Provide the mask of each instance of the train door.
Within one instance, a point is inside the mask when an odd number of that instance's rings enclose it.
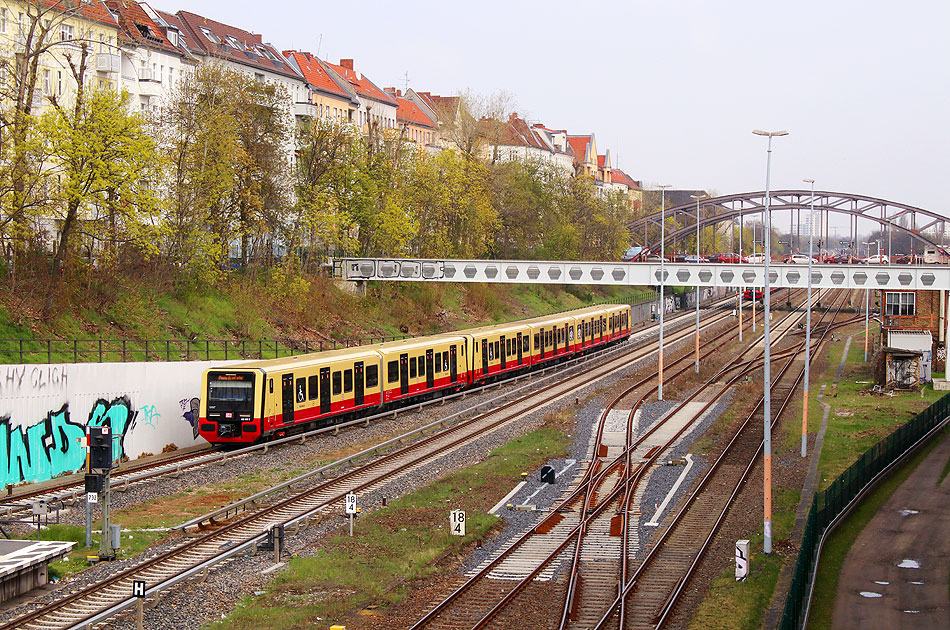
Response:
[[[522,342],[523,337],[520,331],[517,335],[517,359],[518,365],[522,365],[523,361],[523,340]]]
[[[364,362],[356,362],[354,365],[354,405],[358,407],[364,404]]]
[[[434,351],[431,349],[427,349],[426,352],[425,362],[426,372],[426,385],[427,389],[432,389],[434,386]]]
[[[489,343],[487,339],[482,339],[482,372],[483,376],[487,376],[489,369]],[[454,352],[454,345],[453,350]]]
[[[403,396],[409,393],[409,375],[408,354],[400,354],[400,392]]]
[[[284,374],[282,377],[282,387],[281,391],[282,403],[282,420],[284,424],[291,424],[294,420],[294,407],[295,403],[294,390],[294,381],[293,374]]]
[[[503,334],[500,338],[500,346],[499,344],[500,352],[500,366],[501,370],[505,370],[506,368],[507,349],[506,346],[506,338]]]
[[[452,345],[450,348],[450,379],[452,383],[456,383],[458,379],[457,366],[457,354],[456,346]]]
[[[545,354],[545,331],[542,327],[539,332],[540,346],[540,358],[544,360]]]
[[[604,340],[604,334],[606,326],[606,323],[605,318],[601,317],[600,320],[600,341],[603,342]]]
[[[331,409],[330,368],[320,368],[320,410],[321,414],[330,413]]]

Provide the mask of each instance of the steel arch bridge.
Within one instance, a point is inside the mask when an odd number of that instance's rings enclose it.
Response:
[[[857,235],[857,222],[861,219],[876,222],[889,234],[894,230],[908,234],[925,244],[944,249],[943,238],[949,219],[937,213],[909,205],[862,195],[825,191],[814,191],[814,208],[820,218],[816,238],[828,244],[828,217],[831,212],[848,215],[851,223],[850,242],[855,242]],[[765,191],[756,191],[701,199],[699,203],[700,216],[699,227],[714,226],[723,222],[734,224],[736,219],[742,220],[746,217],[761,217],[765,209]],[[692,202],[665,209],[667,226],[664,240],[668,243],[696,234],[696,204]],[[658,251],[661,220],[661,211],[641,217],[627,225],[633,242],[640,242],[649,251]],[[810,210],[811,206],[812,190],[779,190],[770,192],[770,212]]]

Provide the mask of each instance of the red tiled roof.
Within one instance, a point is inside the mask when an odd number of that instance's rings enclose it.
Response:
[[[320,60],[309,52],[289,51],[284,51],[284,56],[293,59],[306,80],[313,88],[350,100],[351,94],[339,86]]]
[[[400,97],[396,96],[395,99],[398,105],[397,110],[397,121],[433,129],[437,128],[435,124],[413,101]]]
[[[301,78],[278,51],[264,43],[261,35],[251,33],[242,29],[215,21],[187,11],[179,11],[177,15],[186,28],[190,31],[190,44],[194,43],[208,55],[225,59],[244,65],[294,78]],[[206,30],[214,37],[209,37]]]
[[[606,159],[606,154],[602,154],[597,156],[598,168],[604,169],[603,168],[605,167]]]
[[[432,94],[428,92],[416,92],[431,109],[440,114],[450,115],[454,119],[455,113],[458,109],[460,101],[460,97],[455,96],[445,97]]]
[[[509,115],[509,119],[502,132],[501,139],[501,144],[509,146],[524,146],[536,148],[544,150],[551,150],[550,148],[524,120],[517,116],[517,112]]]
[[[101,0],[92,0],[87,3],[79,5],[79,16],[113,26],[118,27],[118,23],[112,14]],[[40,0],[40,4],[53,10],[61,13],[74,12],[75,6],[70,6],[60,0]]]
[[[587,152],[587,148],[590,143],[591,137],[589,136],[568,136],[568,142],[574,153],[576,162],[583,162],[586,160]]]
[[[361,73],[357,73],[353,68],[342,65],[346,61],[352,62],[352,60],[341,60],[341,64],[335,64],[328,62],[322,62],[354,88],[359,95],[389,104],[393,106],[397,105],[396,101],[373,83],[367,76]]]
[[[180,53],[178,49],[168,40],[159,27],[148,15],[137,2],[128,2],[116,0],[107,0],[106,6],[117,14],[117,18],[122,38],[137,43],[169,52]]]
[[[200,52],[201,49],[194,40],[193,36],[185,26],[182,20],[176,15],[160,10],[155,10],[159,17],[171,26],[175,27],[179,32],[179,37],[180,47],[188,52]]]
[[[638,189],[640,188],[639,184],[623,171],[619,169],[612,169],[611,172],[612,183],[621,183],[626,185],[632,189]]]

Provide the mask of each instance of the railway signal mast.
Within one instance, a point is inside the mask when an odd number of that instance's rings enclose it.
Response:
[[[695,317],[696,321],[695,338],[695,374],[699,373],[700,317],[699,310],[700,288],[697,284],[695,291]],[[691,195],[691,198],[696,199],[696,262],[699,263],[700,259],[700,233],[699,224],[700,226],[699,214],[700,200],[706,197],[705,193],[698,195]]]
[[[768,137],[766,186],[765,193],[765,216],[764,239],[765,243],[764,262],[764,313],[763,332],[764,390],[763,403],[764,425],[763,453],[764,475],[764,553],[771,554],[772,549],[771,510],[771,434],[770,430],[771,416],[771,401],[770,346],[769,324],[770,312],[770,284],[769,269],[771,253],[770,181],[771,151],[772,138],[788,135],[786,130],[770,132],[754,129],[753,134]]]

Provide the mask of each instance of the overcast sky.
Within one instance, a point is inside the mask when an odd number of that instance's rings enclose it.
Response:
[[[945,0],[886,2],[871,0],[724,1],[676,0],[613,2],[581,0],[446,2],[416,0],[347,2],[212,0],[150,0],[154,7],[172,11],[184,9],[261,34],[278,48],[308,50],[330,60],[355,57],[356,67],[380,86],[409,87],[446,95],[465,89],[487,95],[502,89],[512,94],[521,116],[575,133],[595,133],[599,152],[610,149],[614,162],[645,185],[665,184],[726,194],[764,189],[767,139],[751,135],[751,129],[787,129],[791,135],[773,140],[772,189],[806,187],[801,178],[815,178],[817,189],[870,195],[950,215],[950,31],[950,3]]]

